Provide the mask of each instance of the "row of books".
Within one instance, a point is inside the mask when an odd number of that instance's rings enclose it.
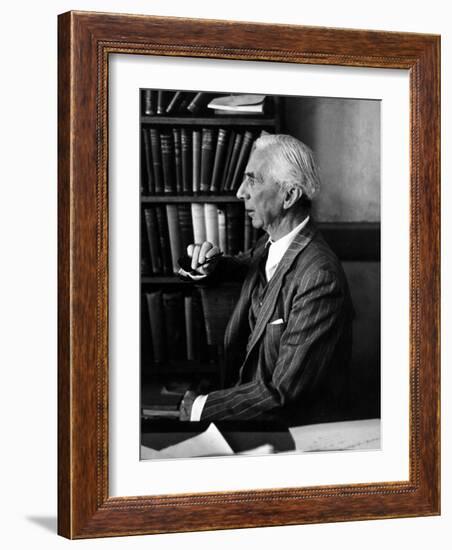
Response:
[[[203,92],[172,91],[144,89],[142,92],[142,111],[145,116],[168,115],[197,115],[205,109],[210,100],[215,94]]]
[[[265,95],[257,94],[218,94],[206,92],[172,91],[144,89],[142,92],[142,112],[145,116],[178,115],[182,116],[193,115],[199,115],[209,109],[216,114],[240,115],[247,114],[260,115],[264,114],[264,109],[268,103],[268,99]]]
[[[213,288],[208,286],[196,288],[191,287],[188,292],[159,290],[143,293],[143,300],[142,325],[141,329],[142,345],[147,364],[175,364],[184,365],[186,361],[196,361],[200,363],[217,363],[222,353],[224,334],[227,322],[236,304],[240,292],[241,284],[235,283]]]
[[[238,130],[231,128],[203,128],[177,127],[161,129],[143,127],[142,132],[142,165],[141,192],[145,195],[164,195],[227,194],[236,193],[241,183],[253,144],[258,135],[250,130]]]
[[[260,233],[252,227],[251,222],[241,203],[216,204],[212,203],[184,203],[182,204],[151,205],[143,208],[141,232],[141,271],[143,275],[171,275],[179,270],[179,259],[185,254],[189,244],[208,241],[217,246],[224,254],[233,255],[253,247]]]
[[[195,361],[206,362],[213,357],[213,351],[208,349],[206,329],[201,300],[199,294],[195,292],[185,296],[180,291],[164,292],[159,290],[154,292],[144,293],[145,302],[144,306],[147,311],[147,318],[143,316],[142,338],[145,340],[143,348],[147,350],[147,358],[150,363],[163,364],[180,361]]]

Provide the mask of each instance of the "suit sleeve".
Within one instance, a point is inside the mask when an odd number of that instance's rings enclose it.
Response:
[[[293,301],[289,317],[284,328],[274,336],[279,342],[279,353],[273,366],[258,366],[257,375],[252,381],[223,390],[215,391],[209,394],[201,416],[201,420],[252,419],[262,414],[300,400],[321,381],[324,373],[330,362],[344,323],[344,293],[336,274],[325,270],[320,270],[301,281]]]

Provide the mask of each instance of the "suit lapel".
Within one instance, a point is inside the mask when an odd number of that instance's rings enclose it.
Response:
[[[256,343],[260,338],[275,308],[285,275],[298,255],[302,252],[312,239],[317,230],[311,221],[296,236],[292,242],[278,265],[274,275],[269,282],[263,303],[257,318],[247,355],[248,357]]]

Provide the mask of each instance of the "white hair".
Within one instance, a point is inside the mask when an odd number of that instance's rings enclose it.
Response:
[[[274,135],[270,134],[265,134],[257,139],[254,144],[254,150],[260,150],[269,149],[269,158],[266,164],[267,173],[271,177],[284,188],[288,189],[293,187],[297,187],[301,189],[305,198],[310,201],[320,188],[320,180],[317,167],[312,150],[299,140],[289,135],[279,134]]]

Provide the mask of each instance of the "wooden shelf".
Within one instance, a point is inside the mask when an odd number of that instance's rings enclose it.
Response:
[[[169,195],[141,196],[141,203],[145,204],[160,203],[211,203],[237,203],[243,201],[232,195],[210,195],[206,194],[204,195]]]
[[[198,373],[210,373],[219,374],[219,366],[215,363],[203,363],[196,361],[184,361],[180,361],[163,364],[144,364],[142,367],[142,372],[146,372],[146,377],[150,377],[152,375],[165,375],[184,374],[188,376]]]
[[[142,124],[159,125],[184,126],[191,126],[236,127],[274,127],[276,124],[276,119],[272,117],[258,117],[241,115],[236,117],[234,116],[221,116],[215,115],[215,117],[199,117],[161,116],[141,116],[140,120]]]
[[[196,281],[190,280],[184,280],[175,275],[174,276],[170,275],[163,276],[145,275],[141,275],[141,284],[180,284],[191,285]]]

